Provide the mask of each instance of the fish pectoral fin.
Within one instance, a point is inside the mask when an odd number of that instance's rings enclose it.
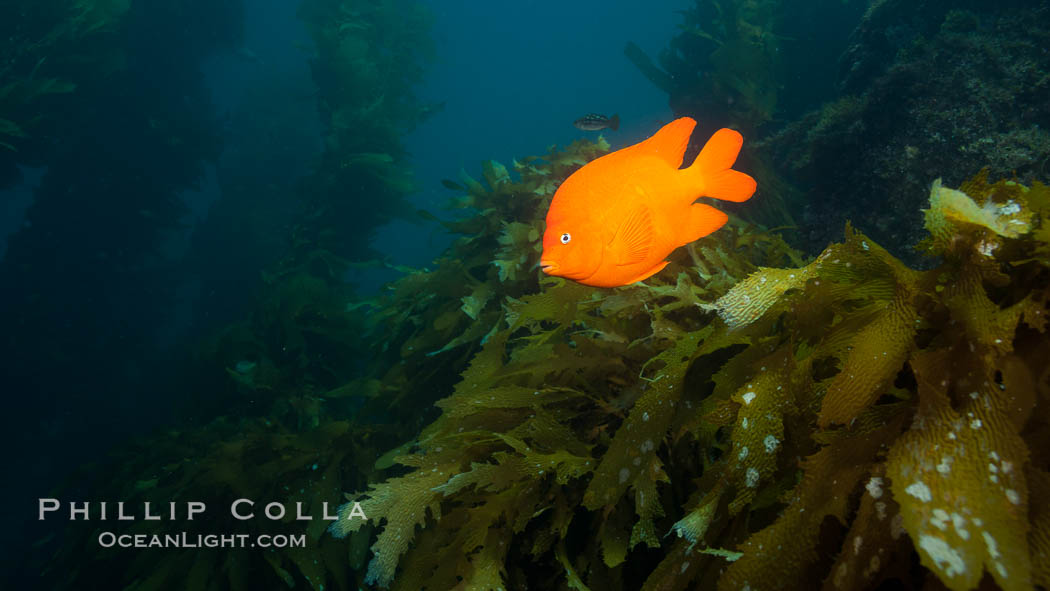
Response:
[[[612,247],[615,263],[620,266],[635,264],[643,261],[648,257],[653,235],[652,218],[650,211],[647,207],[637,207],[628,217],[621,226],[618,232],[614,235]]]
[[[664,261],[660,263],[625,283],[625,285],[628,285],[642,281],[664,269],[669,263],[669,261]]]
[[[712,233],[722,227],[728,220],[727,214],[709,205],[700,203],[694,203],[689,208],[689,216],[679,231],[679,244],[687,244]]]

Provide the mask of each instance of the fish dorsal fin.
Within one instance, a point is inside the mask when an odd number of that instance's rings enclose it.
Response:
[[[695,120],[689,117],[682,117],[665,125],[652,136],[634,147],[638,152],[656,156],[664,160],[675,169],[681,166],[691,134],[696,124]]]
[[[646,207],[640,206],[635,208],[623,223],[614,237],[612,246],[616,264],[620,266],[634,264],[645,260],[648,255],[653,235],[651,211]]]

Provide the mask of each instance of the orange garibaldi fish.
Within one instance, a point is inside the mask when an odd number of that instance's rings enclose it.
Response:
[[[693,201],[704,196],[739,203],[751,198],[757,184],[752,177],[731,168],[742,145],[742,136],[737,132],[723,127],[710,138],[691,166],[680,169],[688,142],[697,121],[685,116],[664,126],[649,139],[603,156],[583,166],[564,181],[554,195],[547,216],[540,266],[546,274],[568,278],[583,284],[600,287],[622,286],[641,281],[663,269],[669,263],[665,259],[674,249],[714,232],[726,223],[728,216],[714,207]]]

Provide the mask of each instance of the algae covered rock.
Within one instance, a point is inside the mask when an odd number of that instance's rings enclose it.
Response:
[[[893,245],[912,245],[924,236],[921,219],[900,215],[923,206],[928,182],[942,174],[947,185],[956,186],[974,171],[988,166],[993,175],[1015,175],[1024,184],[1047,176],[1046,157],[1050,150],[1050,108],[1045,98],[1050,55],[1046,53],[1045,6],[1038,2],[952,2],[940,0],[905,1],[889,0],[872,4],[853,33],[848,47],[839,57],[839,95],[819,109],[793,121],[763,141],[778,172],[821,198],[792,201],[798,224],[808,229],[802,236],[805,248],[817,251],[831,238],[823,228],[835,228],[848,218],[913,266],[922,262],[913,252]]]

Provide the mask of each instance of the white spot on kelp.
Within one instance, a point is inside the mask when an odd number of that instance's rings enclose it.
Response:
[[[988,554],[993,560],[1000,558],[1000,554],[997,547],[997,543],[995,539],[987,532],[982,532],[982,536],[985,542]]]
[[[958,513],[952,512],[951,518],[957,534],[963,541],[968,540],[969,536],[968,530],[964,529],[966,522],[965,518]]]
[[[944,509],[938,508],[933,509],[933,517],[931,517],[930,521],[933,526],[943,531],[947,531],[947,523],[949,519],[949,514]]]
[[[966,566],[965,562],[957,550],[953,548],[944,540],[938,537],[927,535],[921,535],[919,541],[919,547],[924,550],[939,568],[942,568],[945,575],[950,578],[966,572]]]
[[[771,434],[766,436],[763,442],[767,453],[771,453],[775,451],[779,444],[779,440],[773,435]]]
[[[883,478],[874,475],[868,482],[865,487],[869,494],[875,499],[881,498],[883,491],[882,487],[883,485]]]
[[[910,495],[924,502],[928,502],[932,500],[932,492],[926,484],[920,481],[917,481],[906,487],[905,492]]]
[[[759,482],[760,476],[758,470],[752,467],[747,470],[745,478],[745,483],[748,488],[755,488]]]
[[[941,462],[936,467],[937,471],[943,474],[947,474],[950,472],[951,464],[954,459],[950,456],[942,456]]]

